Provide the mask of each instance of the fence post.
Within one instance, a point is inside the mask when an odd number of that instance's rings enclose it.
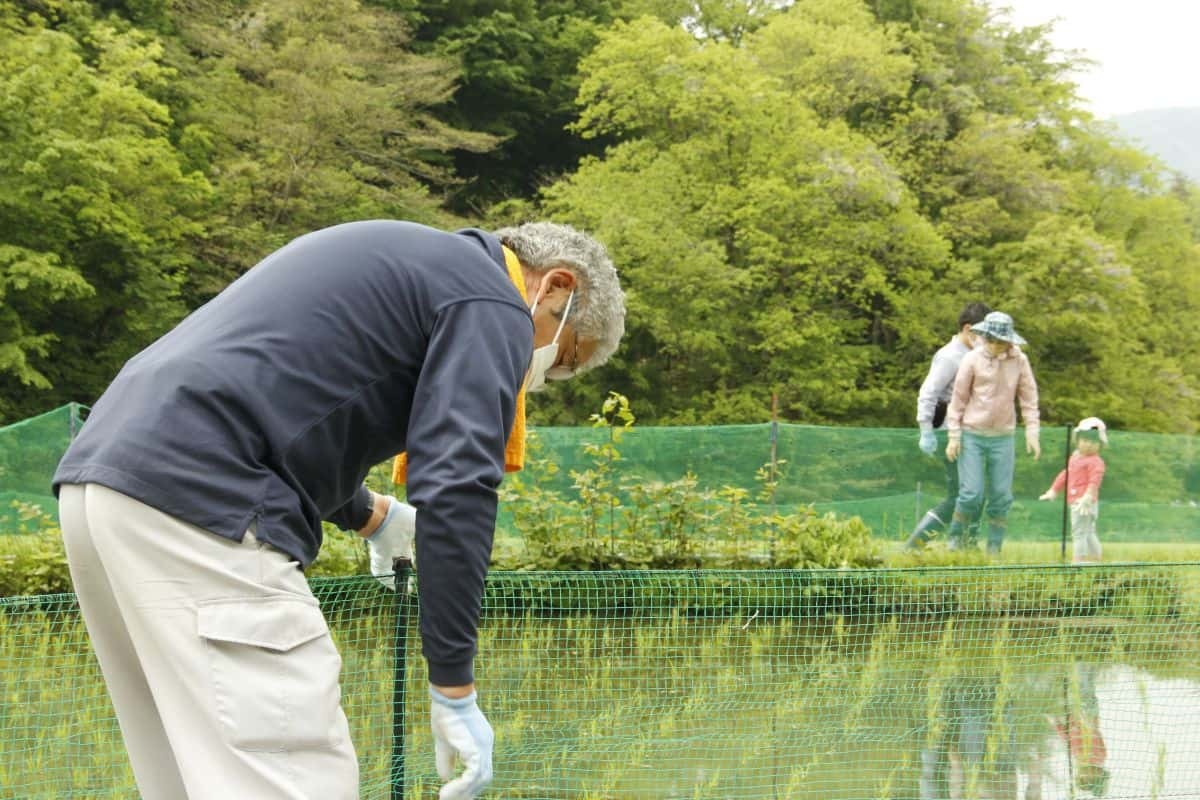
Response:
[[[1061,545],[1060,560],[1066,562],[1066,552],[1069,523],[1069,462],[1071,454],[1071,435],[1072,427],[1068,424],[1066,428],[1066,441],[1064,461],[1064,474],[1066,481],[1063,488],[1063,501],[1061,527]]]
[[[771,536],[769,546],[769,560],[774,563],[777,533],[776,527],[777,507],[776,501],[778,420],[778,393],[772,393],[770,431],[769,435],[770,451],[770,472],[771,492],[769,500],[771,509]]]
[[[395,575],[396,613],[394,636],[394,677],[392,711],[393,717],[392,727],[391,780],[391,800],[405,800],[405,738],[407,691],[407,643],[408,625],[412,603],[409,586],[413,562],[407,558],[396,558],[393,562],[393,570]]]

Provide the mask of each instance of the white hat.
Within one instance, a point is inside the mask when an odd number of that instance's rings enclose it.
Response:
[[[1076,433],[1087,430],[1094,430],[1098,431],[1100,440],[1104,445],[1108,444],[1105,424],[1099,417],[1089,417],[1080,421],[1074,429]]]

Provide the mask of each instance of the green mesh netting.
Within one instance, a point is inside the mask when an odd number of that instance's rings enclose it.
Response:
[[[844,428],[779,424],[775,429],[776,489],[773,502],[784,513],[802,503],[845,516],[859,515],[878,537],[903,538],[925,512],[945,496],[945,473],[941,462],[918,451],[916,429]],[[1102,454],[1108,468],[1102,489],[1099,528],[1101,541],[1136,542],[1195,542],[1200,531],[1200,448],[1197,437],[1113,431]],[[621,431],[615,445],[621,457],[615,468],[623,479],[670,482],[692,471],[701,488],[716,491],[725,485],[748,490],[751,502],[759,498],[762,483],[755,476],[772,458],[772,428],[771,424],[704,427],[645,427]],[[1042,458],[1036,462],[1024,452],[1022,431],[1017,431],[1017,454],[1013,482],[1014,504],[1009,513],[1008,539],[1057,541],[1063,531],[1063,502],[1037,501],[1066,463],[1069,429],[1050,427],[1041,431]],[[609,442],[609,428],[540,428],[535,431],[534,459],[558,466],[555,475],[537,474],[536,482],[569,497],[574,494],[573,475],[596,466],[583,445]]]
[[[674,481],[693,472],[701,490],[715,491],[732,486],[748,491],[748,502],[786,512],[804,503],[845,516],[860,516],[877,537],[902,539],[925,511],[943,499],[945,480],[942,463],[919,452],[915,429],[871,429],[759,424],[704,427],[636,427],[622,432],[616,446],[621,458],[614,467],[625,484]],[[1103,454],[1109,468],[1101,492],[1100,539],[1107,542],[1194,542],[1200,529],[1200,456],[1196,437],[1114,431]],[[78,426],[80,406],[71,405],[0,430],[0,534],[27,530],[29,517],[15,502],[57,513],[49,487],[54,468]],[[1066,461],[1068,429],[1046,427],[1041,434],[1043,457],[1035,463],[1018,445],[1008,540],[1059,540],[1064,526],[1063,504],[1037,501]],[[608,443],[611,431],[605,428],[541,428],[534,430],[530,469],[523,478],[568,497],[578,497],[573,476],[596,466],[585,446]],[[772,505],[760,496],[763,484],[755,475],[769,475],[774,438],[776,485]],[[512,508],[501,506],[500,526],[508,535],[521,536],[512,521]],[[539,462],[558,466],[555,475],[535,468]]]
[[[80,425],[82,405],[71,404],[9,426],[0,427],[0,535],[29,532],[39,525],[37,511],[57,517],[57,502],[53,496],[50,483],[57,464]]]
[[[1200,564],[840,571],[494,573],[489,579],[477,666],[482,706],[496,728],[496,780],[487,797],[555,800],[675,798],[861,800],[885,798],[1196,798],[1200,777]],[[115,720],[71,595],[0,599],[0,798],[137,798]],[[313,581],[344,659],[342,691],[360,761],[362,798],[431,798],[437,786],[412,598],[398,598],[368,578]],[[405,653],[407,683],[396,693],[397,653]]]

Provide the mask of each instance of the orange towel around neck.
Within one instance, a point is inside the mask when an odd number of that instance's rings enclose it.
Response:
[[[525,420],[525,392],[522,388],[517,395],[513,426],[505,450],[504,469],[506,473],[519,471],[523,468],[525,456],[526,425]],[[517,256],[505,246],[504,249],[505,262],[509,276],[524,300],[528,303],[523,273]],[[395,484],[405,484],[407,480],[407,453],[402,453],[394,460],[392,479]]]

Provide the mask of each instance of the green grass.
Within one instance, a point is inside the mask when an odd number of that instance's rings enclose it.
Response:
[[[1103,544],[1103,564],[1134,563],[1200,563],[1200,543],[1113,542]],[[1008,541],[1004,544],[998,564],[1053,564],[1070,563],[1072,556],[1071,545],[1068,541],[1064,562],[1061,544],[1057,542]],[[934,542],[924,553],[914,556],[904,550],[902,542],[892,541],[883,543],[884,559],[887,566],[903,567],[957,562],[957,557],[949,555],[943,546]],[[981,544],[978,553],[980,563],[993,563],[983,557]]]

